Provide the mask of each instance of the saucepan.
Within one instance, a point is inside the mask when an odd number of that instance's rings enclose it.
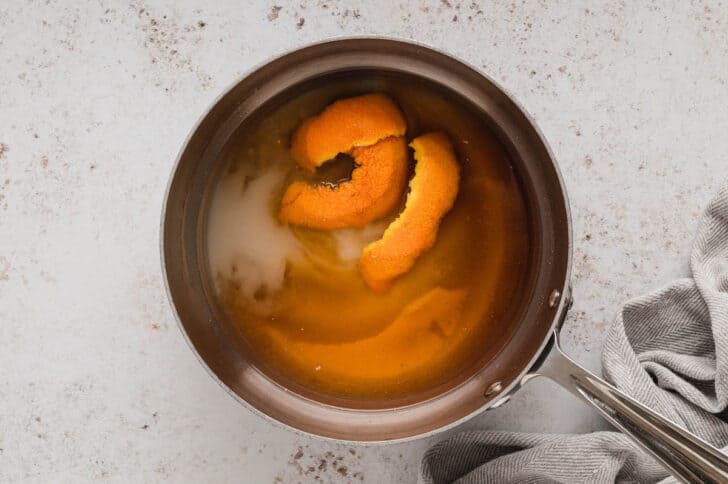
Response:
[[[728,482],[728,459],[720,451],[657,414],[564,356],[559,344],[559,328],[571,304],[570,277],[572,246],[569,206],[563,182],[551,151],[532,119],[501,87],[488,77],[455,58],[417,44],[380,38],[360,38],[331,41],[309,46],[274,59],[240,79],[218,99],[198,123],[183,146],[168,187],[161,228],[162,259],[168,294],[184,335],[208,372],[241,403],[263,416],[302,432],[326,438],[354,442],[391,442],[417,438],[444,431],[483,411],[503,405],[524,383],[537,376],[548,377],[595,408],[604,417],[678,477],[692,482]],[[237,127],[268,101],[312,79],[364,70],[395,73],[439,85],[459,95],[477,109],[507,150],[523,186],[531,214],[534,266],[529,294],[524,295],[515,331],[502,350],[464,381],[460,381],[421,401],[401,402],[392,408],[361,405],[337,405],[321,401],[272,380],[256,367],[249,357],[232,344],[219,322],[220,313],[210,295],[204,248],[205,211],[219,154]],[[540,364],[549,351],[552,357],[548,368]]]

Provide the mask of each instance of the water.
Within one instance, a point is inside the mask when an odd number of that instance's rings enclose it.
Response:
[[[207,248],[216,301],[224,315],[222,325],[240,350],[271,378],[307,396],[341,405],[389,406],[421,400],[466,379],[496,354],[513,334],[530,288],[529,272],[532,256],[531,228],[524,192],[507,154],[482,117],[468,103],[442,88],[395,75],[364,72],[316,80],[293,93],[284,93],[242,125],[220,159],[220,172],[208,213]],[[282,193],[292,180],[303,178],[289,152],[291,133],[303,119],[319,112],[333,100],[369,92],[385,92],[401,106],[408,123],[407,140],[433,130],[444,130],[453,142],[461,167],[461,182],[457,200],[442,222],[435,247],[419,259],[412,271],[399,279],[385,295],[371,292],[359,275],[356,264],[364,245],[379,238],[396,214],[361,229],[345,229],[329,232],[283,226],[277,222],[276,214]],[[344,157],[319,171],[316,181],[338,182],[351,171],[351,162]]]

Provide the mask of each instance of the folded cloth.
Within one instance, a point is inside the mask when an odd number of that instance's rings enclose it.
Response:
[[[728,182],[707,207],[694,244],[690,263],[692,278],[681,279],[654,293],[632,300],[625,305],[607,333],[603,349],[602,361],[604,377],[621,390],[724,451],[728,451],[728,285]],[[552,435],[483,431],[463,433],[437,444],[426,452],[420,468],[420,481],[424,483],[553,483],[676,482],[669,473],[620,433],[602,432],[580,435]]]

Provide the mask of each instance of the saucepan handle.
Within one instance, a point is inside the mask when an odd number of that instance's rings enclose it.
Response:
[[[728,457],[716,448],[653,411],[579,365],[563,353],[559,344],[558,337],[554,337],[554,348],[550,356],[550,363],[533,374],[547,377],[592,406],[607,420],[668,469],[676,477],[686,482],[706,483],[728,483]]]

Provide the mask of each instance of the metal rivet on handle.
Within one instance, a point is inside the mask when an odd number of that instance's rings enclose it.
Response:
[[[484,395],[485,397],[489,397],[496,394],[502,390],[502,383],[499,381],[497,381],[492,384],[485,390]]]
[[[549,307],[552,308],[556,306],[558,302],[561,295],[560,291],[555,289],[551,293],[548,300]]]

